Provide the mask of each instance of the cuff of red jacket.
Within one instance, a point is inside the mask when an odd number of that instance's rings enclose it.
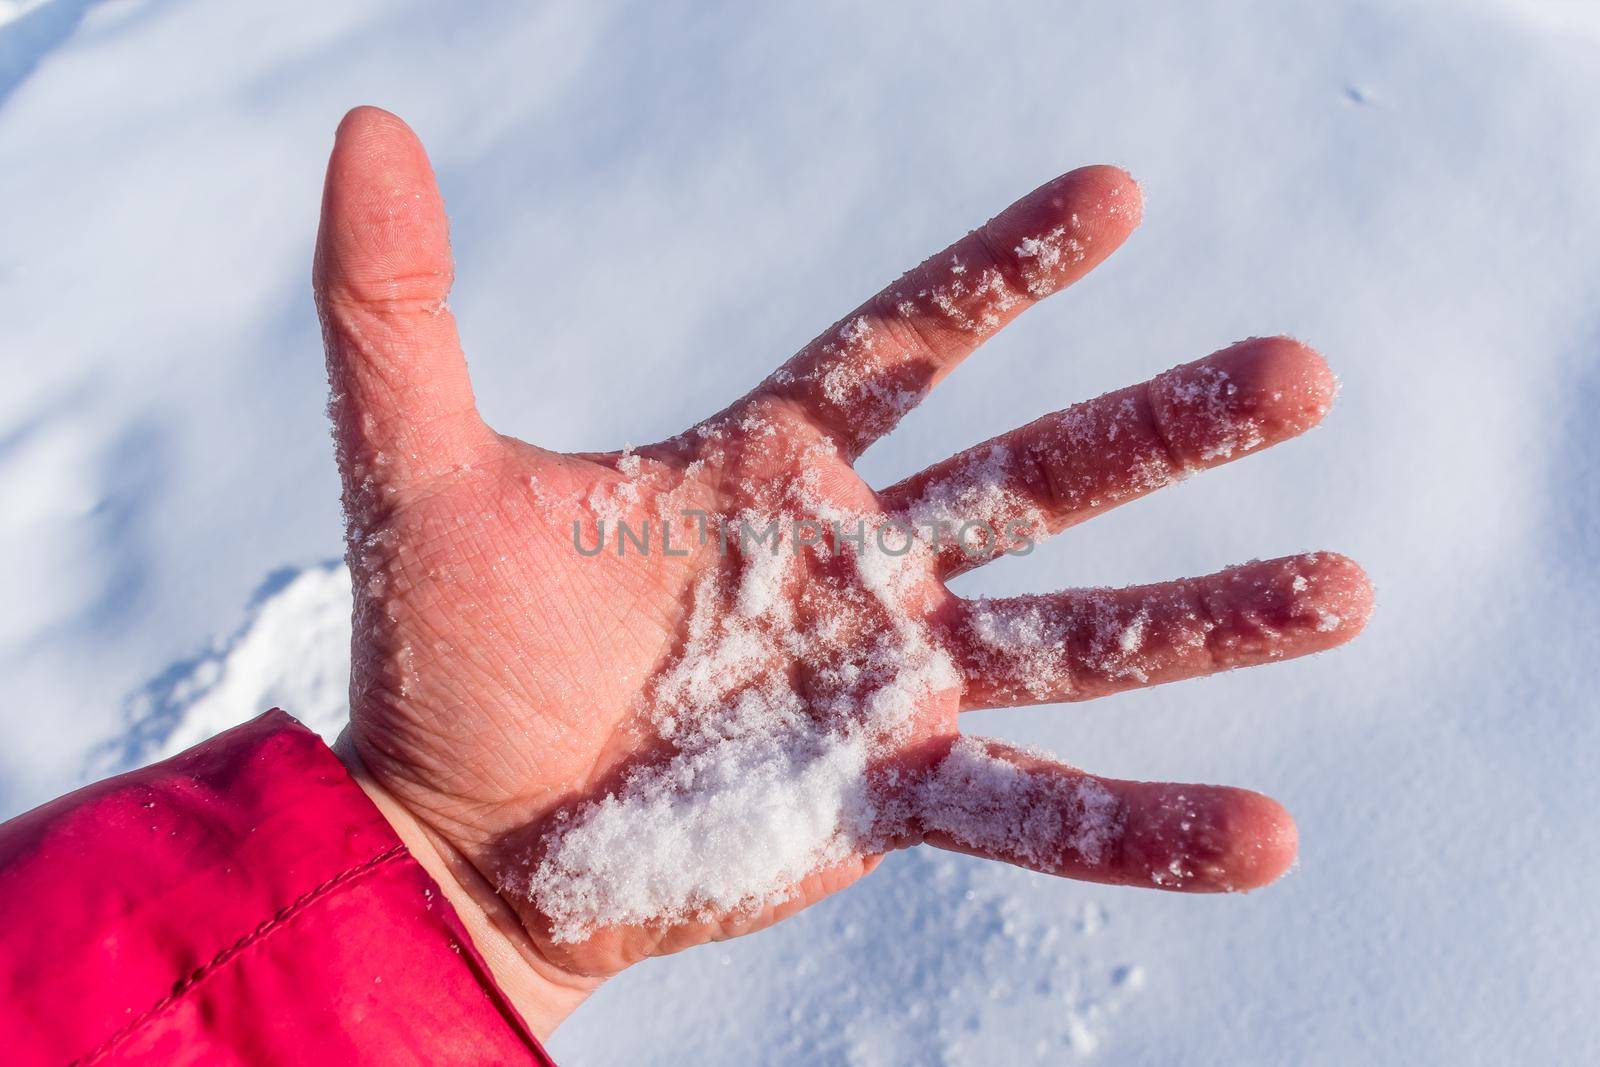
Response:
[[[255,1062],[426,1063],[550,1063],[539,1044],[500,991],[448,901],[332,752],[313,732],[276,709],[170,759],[85,788],[0,826],[0,979],[5,982],[9,1063]]]

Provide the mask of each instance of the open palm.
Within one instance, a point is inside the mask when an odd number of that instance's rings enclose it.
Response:
[[[580,990],[640,959],[767,926],[863,876],[886,850],[924,841],[1075,878],[1185,890],[1247,889],[1272,881],[1294,858],[1294,825],[1275,802],[1239,789],[1100,780],[1033,752],[958,737],[957,714],[973,708],[1079,699],[1330,648],[1359,631],[1371,601],[1361,570],[1331,553],[1249,564],[1206,577],[1124,590],[1080,590],[1001,601],[960,599],[944,587],[949,576],[1184,476],[1288,438],[1316,423],[1332,401],[1333,379],[1317,355],[1288,339],[1252,340],[983,443],[882,491],[861,482],[851,463],[980,342],[1028,306],[1083,275],[1118,246],[1140,219],[1137,187],[1115,168],[1083,168],[1050,182],[866,302],[725,411],[666,442],[616,453],[563,456],[492,432],[479,418],[446,297],[452,273],[444,210],[421,145],[395,116],[365,107],[345,118],[330,163],[316,265],[355,588],[350,730],[343,744],[366,778],[445,857],[435,874],[458,883],[540,978]],[[745,538],[772,526],[783,547]]]

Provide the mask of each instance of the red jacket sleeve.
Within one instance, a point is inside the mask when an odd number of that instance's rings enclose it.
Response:
[[[3,1058],[7,1064],[550,1064],[542,1049],[497,987],[451,906],[338,760],[312,732],[278,710],[158,764],[89,786],[0,826],[0,981],[4,983]]]

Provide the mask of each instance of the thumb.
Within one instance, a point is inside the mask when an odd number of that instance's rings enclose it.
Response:
[[[478,415],[454,320],[445,303],[454,274],[443,202],[424,149],[412,131],[397,117],[375,107],[352,110],[339,125],[328,167],[312,277],[326,350],[335,440],[351,519],[360,521],[389,497],[473,463],[495,439]]]

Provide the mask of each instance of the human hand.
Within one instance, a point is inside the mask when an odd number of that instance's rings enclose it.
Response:
[[[1328,649],[1360,631],[1371,593],[1358,566],[1331,553],[1246,564],[1206,577],[1123,590],[1081,590],[999,601],[959,599],[943,581],[1005,549],[1069,526],[1186,475],[1290,438],[1316,423],[1331,404],[1335,382],[1318,355],[1287,339],[1250,340],[1141,384],[1046,417],[877,492],[850,465],[963,357],[1026,307],[1082,276],[1117,247],[1140,219],[1139,191],[1115,168],[1087,167],[1047,183],[841,320],[734,405],[673,439],[618,453],[562,455],[492,432],[479,417],[447,300],[452,268],[442,203],[421,145],[395,116],[364,107],[342,122],[330,162],[315,266],[355,589],[350,726],[339,747],[359,778],[458,906],[501,981],[535,1029],[546,1034],[597,982],[645,957],[758,930],[856,881],[889,850],[925,842],[1084,880],[1192,891],[1246,890],[1272,881],[1294,859],[1294,824],[1274,801],[1240,789],[1106,780],[995,741],[958,741],[958,713],[974,708],[1074,700]],[[784,542],[777,555],[738,536],[775,519]],[[899,525],[880,541],[885,522],[912,522],[924,534],[900,555]],[[987,523],[998,535],[953,542],[964,522]],[[617,547],[617,519],[651,540]],[[604,520],[606,550],[585,556]],[[951,520],[937,546],[926,523]]]

